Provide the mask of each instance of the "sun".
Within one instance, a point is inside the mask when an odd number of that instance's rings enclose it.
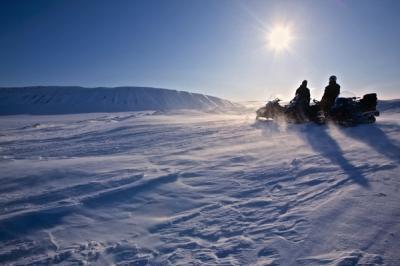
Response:
[[[293,35],[290,28],[287,26],[276,26],[270,30],[267,36],[268,46],[273,50],[277,52],[288,50],[293,39]]]

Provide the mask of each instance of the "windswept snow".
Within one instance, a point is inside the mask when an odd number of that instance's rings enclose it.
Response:
[[[132,111],[155,110],[194,109],[200,110],[225,109],[230,109],[238,106],[226,100],[224,100],[216,97],[182,91],[153,88],[136,87],[96,88],[68,87],[21,87],[17,88],[0,88],[0,115],[23,114],[66,114],[96,112],[115,112]]]
[[[382,100],[378,102],[378,108],[380,111],[387,112],[400,112],[400,100],[398,99],[394,99],[396,100]]]
[[[291,125],[268,122],[255,122],[253,113],[233,115],[211,114],[197,111],[165,113],[139,112],[77,114],[50,116],[0,116],[0,264],[36,264],[155,265],[400,265],[400,181],[398,176],[400,157],[400,114],[395,111],[382,113],[376,124],[342,129],[333,125],[319,126],[313,124]]]

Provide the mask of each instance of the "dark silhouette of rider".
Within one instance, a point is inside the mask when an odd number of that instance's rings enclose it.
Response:
[[[307,80],[304,80],[300,86],[296,91],[295,95],[296,95],[298,101],[305,106],[308,107],[310,103],[310,91],[307,87]]]
[[[301,122],[307,120],[308,118],[309,107],[310,101],[310,91],[307,87],[307,80],[304,80],[298,89],[296,90],[295,97],[291,102],[291,103],[286,113],[290,113],[297,122]]]
[[[334,75],[329,78],[329,85],[325,87],[324,95],[323,96],[320,103],[322,111],[326,114],[329,114],[330,111],[335,102],[336,99],[340,93],[340,85],[336,83],[337,78]]]

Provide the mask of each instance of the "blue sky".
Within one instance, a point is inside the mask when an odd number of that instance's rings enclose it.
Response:
[[[154,0],[132,1],[70,0],[44,1],[0,0],[0,86],[60,85],[101,86],[147,86],[169,88],[209,94],[235,100],[264,100],[278,95],[289,99],[303,79],[307,79],[313,96],[319,98],[330,74],[336,74],[344,92],[359,95],[376,90],[379,98],[400,98],[400,15],[400,0],[352,0],[257,1],[221,0]],[[289,50],[277,53],[267,47],[267,34],[277,25],[289,25],[294,38]]]

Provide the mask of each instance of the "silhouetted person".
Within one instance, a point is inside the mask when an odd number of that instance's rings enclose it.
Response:
[[[297,89],[295,94],[298,99],[304,106],[308,107],[310,103],[310,91],[307,87],[307,80],[304,80],[298,89]]]
[[[310,91],[307,87],[307,80],[304,80],[298,89],[296,90],[295,97],[291,102],[291,103],[286,113],[290,113],[297,122],[301,122],[308,119],[308,113],[310,101]]]
[[[321,108],[324,113],[329,114],[330,111],[335,102],[336,99],[340,93],[340,85],[336,83],[337,78],[334,75],[329,78],[329,85],[325,87],[324,95],[323,96],[320,103],[321,104]]]

